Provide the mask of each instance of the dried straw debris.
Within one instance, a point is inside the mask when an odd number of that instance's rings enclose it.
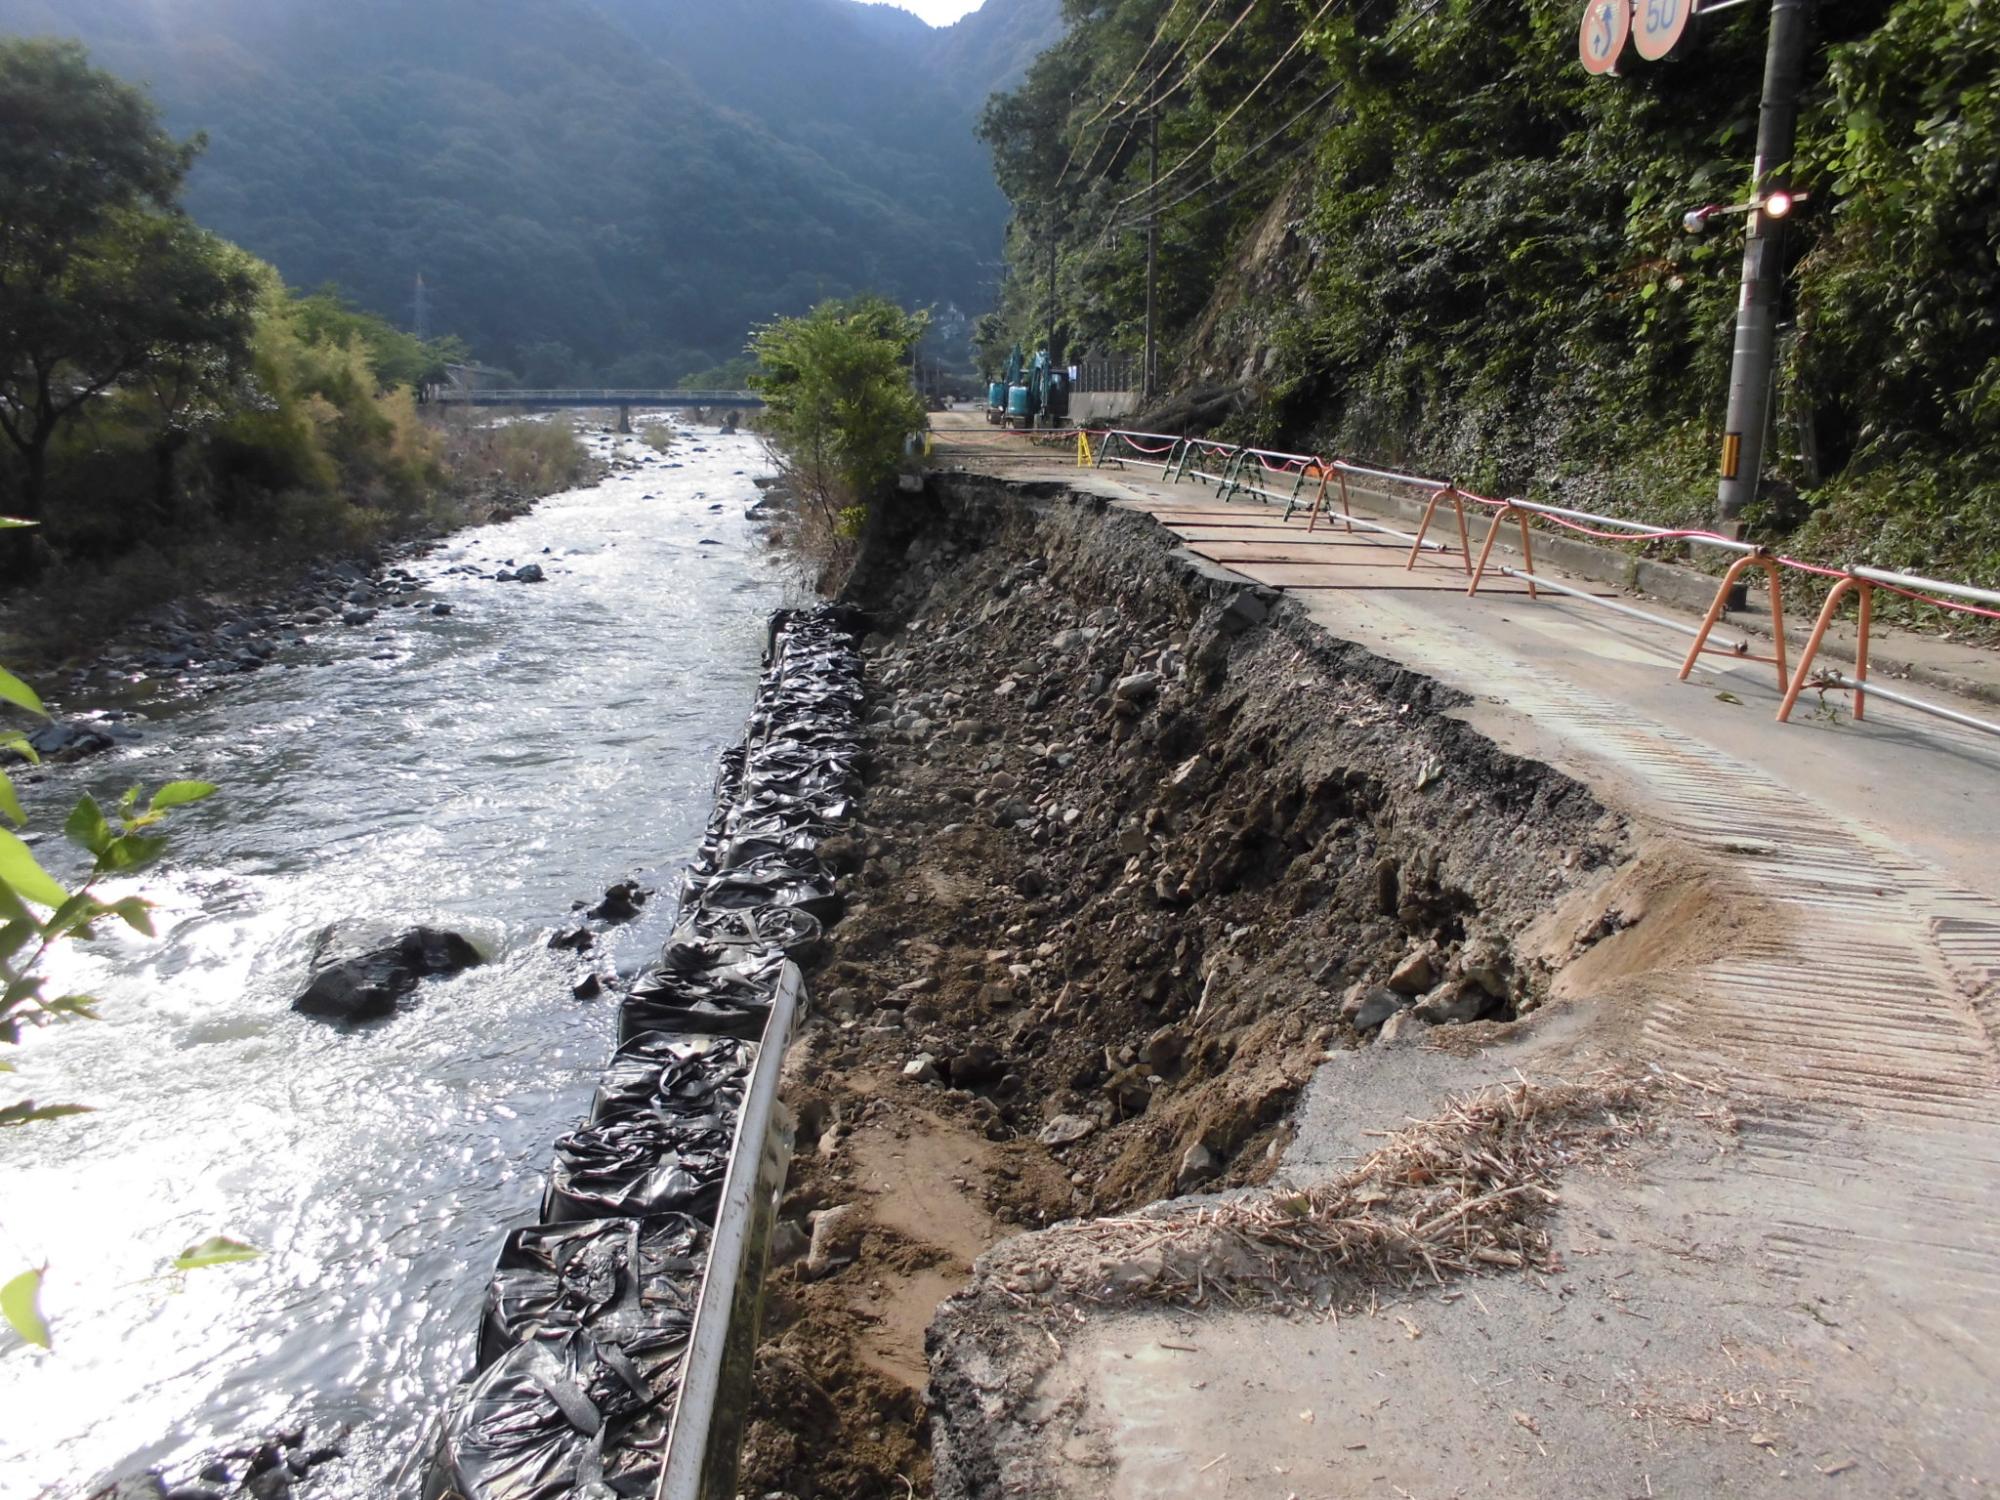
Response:
[[[1543,1269],[1551,1263],[1545,1216],[1560,1200],[1555,1183],[1571,1167],[1605,1162],[1649,1133],[1671,1096],[1714,1091],[1666,1072],[1605,1069],[1571,1082],[1534,1082],[1524,1078],[1455,1098],[1436,1116],[1387,1135],[1378,1149],[1345,1175],[1315,1186],[1205,1204],[1189,1212],[1108,1219],[1068,1225],[1003,1246],[989,1270],[995,1284],[1019,1300],[1100,1304],[1151,1301],[1183,1305],[1274,1303],[1323,1310],[1363,1303],[1379,1290],[1498,1270]]]

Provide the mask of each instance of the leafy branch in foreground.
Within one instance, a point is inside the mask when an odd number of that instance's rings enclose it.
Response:
[[[140,788],[131,788],[109,812],[87,792],[78,798],[64,823],[64,835],[93,857],[89,873],[73,892],[49,875],[19,835],[0,827],[0,1043],[18,1044],[23,1026],[97,1018],[97,1001],[79,992],[49,997],[42,964],[58,942],[93,940],[106,922],[117,921],[146,936],[153,936],[152,904],[137,895],[102,901],[97,893],[105,879],[135,873],[160,859],[168,843],[160,829],[172,811],[211,797],[218,788],[206,781],[178,780],[163,784],[142,806]],[[0,1318],[26,1342],[49,1348],[50,1332],[38,1305],[44,1267],[21,1272],[0,1286]],[[172,1262],[175,1270],[197,1269],[254,1258],[256,1249],[217,1236],[183,1252]],[[31,1098],[0,1103],[0,1130],[86,1113],[91,1107],[77,1103],[39,1104]],[[0,701],[45,719],[48,713],[37,694],[17,676],[0,668]],[[0,770],[0,815],[20,828],[27,820],[11,777]],[[32,763],[39,759],[29,739],[18,732],[0,733],[0,750],[11,750]],[[15,1073],[14,1064],[0,1058],[0,1073]]]

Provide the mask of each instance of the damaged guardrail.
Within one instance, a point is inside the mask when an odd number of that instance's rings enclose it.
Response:
[[[714,815],[683,879],[677,924],[657,963],[633,984],[621,1007],[617,1044],[586,1121],[557,1141],[539,1223],[509,1234],[488,1290],[475,1370],[447,1402],[422,1489],[426,1500],[599,1500],[654,1493],[666,1500],[708,1500],[733,1494],[771,1230],[790,1158],[793,1125],[778,1096],[785,1052],[807,1004],[800,968],[841,913],[840,891],[818,848],[849,816],[861,779],[859,615],[833,607],[775,615],[746,740],[721,758]]]
[[[1868,660],[1873,594],[1878,588],[1943,611],[2000,621],[2000,591],[1860,566],[1826,568],[1705,528],[1670,528],[1510,497],[1484,497],[1449,481],[1323,457],[1266,450],[1203,438],[1131,430],[1082,428],[1051,435],[1076,441],[1078,466],[1116,465],[1158,469],[1163,480],[1211,484],[1225,503],[1239,492],[1286,504],[1286,519],[1304,507],[1309,532],[1340,503],[1340,524],[1409,543],[1408,569],[1425,553],[1449,554],[1453,548],[1428,536],[1440,507],[1449,502],[1457,523],[1459,560],[1468,580],[1466,593],[1476,595],[1488,572],[1520,580],[1535,599],[1543,590],[1694,638],[1678,674],[1684,681],[1705,652],[1773,665],[1782,699],[1777,718],[1786,721],[1806,686],[1850,691],[1856,721],[1864,720],[1868,694],[1979,732],[2000,735],[2000,725],[1869,681]],[[1734,556],[1699,626],[1660,615],[1553,580],[1533,569],[1531,519],[1607,543],[1668,541],[1717,550]],[[1348,476],[1430,491],[1419,528],[1414,534],[1351,513]],[[1716,636],[1715,629],[1742,576],[1754,568],[1765,575],[1773,644],[1770,654],[1753,653],[1749,640]],[[1787,570],[1833,582],[1795,670],[1788,663],[1782,576]],[[1811,669],[1828,628],[1849,593],[1859,599],[1853,674]],[[1519,527],[1522,567],[1494,563],[1490,555],[1504,525]],[[1468,502],[1488,511],[1488,527],[1475,565],[1465,507]]]

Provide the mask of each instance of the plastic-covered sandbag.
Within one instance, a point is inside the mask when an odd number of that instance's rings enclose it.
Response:
[[[427,1500],[619,1500],[651,1494],[657,1486],[664,1443],[687,1342],[685,1327],[638,1333],[615,1345],[583,1333],[558,1341],[533,1340],[516,1345],[458,1389],[446,1407],[438,1449],[423,1492]]]
[[[853,797],[841,792],[823,791],[794,794],[770,788],[747,789],[739,802],[731,826],[740,826],[747,820],[773,815],[800,815],[828,824],[844,823],[853,813]]]
[[[840,822],[820,817],[812,807],[792,799],[781,799],[774,804],[764,803],[755,808],[739,808],[727,822],[717,841],[718,851],[740,841],[763,839],[808,843],[813,847],[842,831]]]
[[[858,770],[844,759],[811,755],[773,757],[767,764],[754,764],[746,774],[745,786],[751,793],[774,792],[797,797],[822,797],[857,792],[861,784]]]
[[[734,1122],[683,1121],[654,1114],[589,1123],[558,1140],[543,1204],[543,1221],[553,1224],[593,1218],[622,1217],[644,1218],[669,1212],[711,1218],[720,1199],[734,1135]]]
[[[519,1228],[506,1239],[488,1290],[478,1358],[482,1367],[529,1340],[561,1342],[578,1332],[589,1332],[599,1343],[612,1343],[645,1332],[687,1331],[692,1321],[709,1244],[710,1228],[690,1216],[671,1214],[650,1220],[604,1219]]]
[[[685,1036],[653,1032],[640,1034],[619,1048],[602,1078],[591,1109],[593,1123],[650,1113],[677,1119],[729,1125],[739,1111],[758,1047],[754,1041],[718,1036]]]
[[[823,937],[823,924],[809,912],[774,905],[737,910],[696,909],[683,915],[680,931],[700,941],[742,945],[778,952],[795,962],[804,963],[819,950]]]
[[[645,994],[628,994],[620,1008],[620,1044],[627,1044],[649,1033],[665,1032],[753,1041],[761,1037],[774,1001],[775,989],[753,986],[716,987],[678,982],[678,977],[653,971]]]
[[[786,953],[777,945],[735,946],[725,941],[712,941],[692,930],[679,933],[664,948],[661,962],[634,981],[625,998],[621,1042],[628,1042],[649,1031],[713,1034],[715,1027],[685,1023],[684,1017],[696,1014],[704,1006],[718,1009],[720,1013],[754,1013],[760,1026],[783,974]],[[752,1038],[760,1032],[729,1028],[719,1034]]]
[[[683,882],[681,911],[735,911],[764,906],[781,906],[807,912],[829,926],[838,921],[846,906],[831,874],[815,860],[795,862],[766,858],[712,874],[688,873]]]

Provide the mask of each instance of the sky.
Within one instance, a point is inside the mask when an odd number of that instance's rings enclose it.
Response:
[[[980,7],[981,0],[885,0],[919,16],[934,26],[948,25]]]

